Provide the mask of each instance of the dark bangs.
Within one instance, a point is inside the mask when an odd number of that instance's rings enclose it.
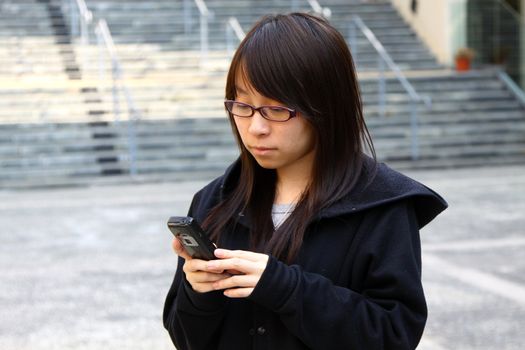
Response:
[[[244,80],[262,95],[280,102],[289,107],[294,108],[303,114],[306,119],[320,114],[321,110],[311,100],[310,91],[314,82],[322,82],[306,72],[313,73],[311,68],[320,62],[312,62],[312,57],[321,55],[324,49],[320,43],[319,47],[311,47],[311,30],[308,23],[298,15],[293,18],[282,15],[264,17],[247,35],[237,51],[230,68],[227,84],[226,98],[231,99],[235,98],[235,80],[236,74],[242,74]]]

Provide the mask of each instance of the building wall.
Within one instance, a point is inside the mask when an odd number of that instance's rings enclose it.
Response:
[[[466,0],[417,0],[417,9],[414,13],[411,8],[413,0],[391,0],[393,5],[400,13],[405,20],[415,31],[431,51],[437,58],[440,63],[447,65],[452,65],[455,51],[460,47],[465,46],[466,40]]]
[[[520,8],[522,20],[523,26],[522,24],[521,33],[521,87],[525,92],[525,0],[521,0],[521,4]]]

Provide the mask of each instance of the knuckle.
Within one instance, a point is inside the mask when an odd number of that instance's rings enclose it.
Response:
[[[185,263],[182,268],[184,273],[188,274],[188,273],[190,270],[188,263]]]
[[[229,283],[231,286],[235,286],[238,285],[239,281],[239,278],[237,276],[233,276],[228,278],[229,282]]]
[[[232,263],[234,267],[238,267],[242,266],[242,260],[239,258],[234,258],[232,261]]]
[[[187,274],[191,272],[197,271],[196,270],[195,262],[194,262],[190,260],[186,260],[183,266],[183,271]]]
[[[196,285],[192,285],[192,288],[197,292],[202,293],[206,292],[206,289],[204,288],[199,284],[194,284]]]

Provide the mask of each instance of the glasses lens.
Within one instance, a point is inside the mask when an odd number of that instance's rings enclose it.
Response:
[[[266,107],[262,109],[262,113],[269,119],[276,121],[285,121],[289,119],[290,119],[290,112],[288,109],[281,107],[276,106],[274,107]]]
[[[253,111],[251,107],[247,105],[237,102],[227,102],[226,105],[229,111],[233,114],[237,116],[244,117],[248,117],[252,115]]]

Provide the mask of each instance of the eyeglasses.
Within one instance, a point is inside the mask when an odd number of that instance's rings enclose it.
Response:
[[[247,118],[253,116],[256,110],[260,113],[262,117],[270,121],[283,122],[287,121],[292,118],[296,116],[296,111],[292,109],[282,106],[265,106],[255,107],[249,104],[244,103],[230,100],[226,100],[224,103],[227,110],[234,116]]]

